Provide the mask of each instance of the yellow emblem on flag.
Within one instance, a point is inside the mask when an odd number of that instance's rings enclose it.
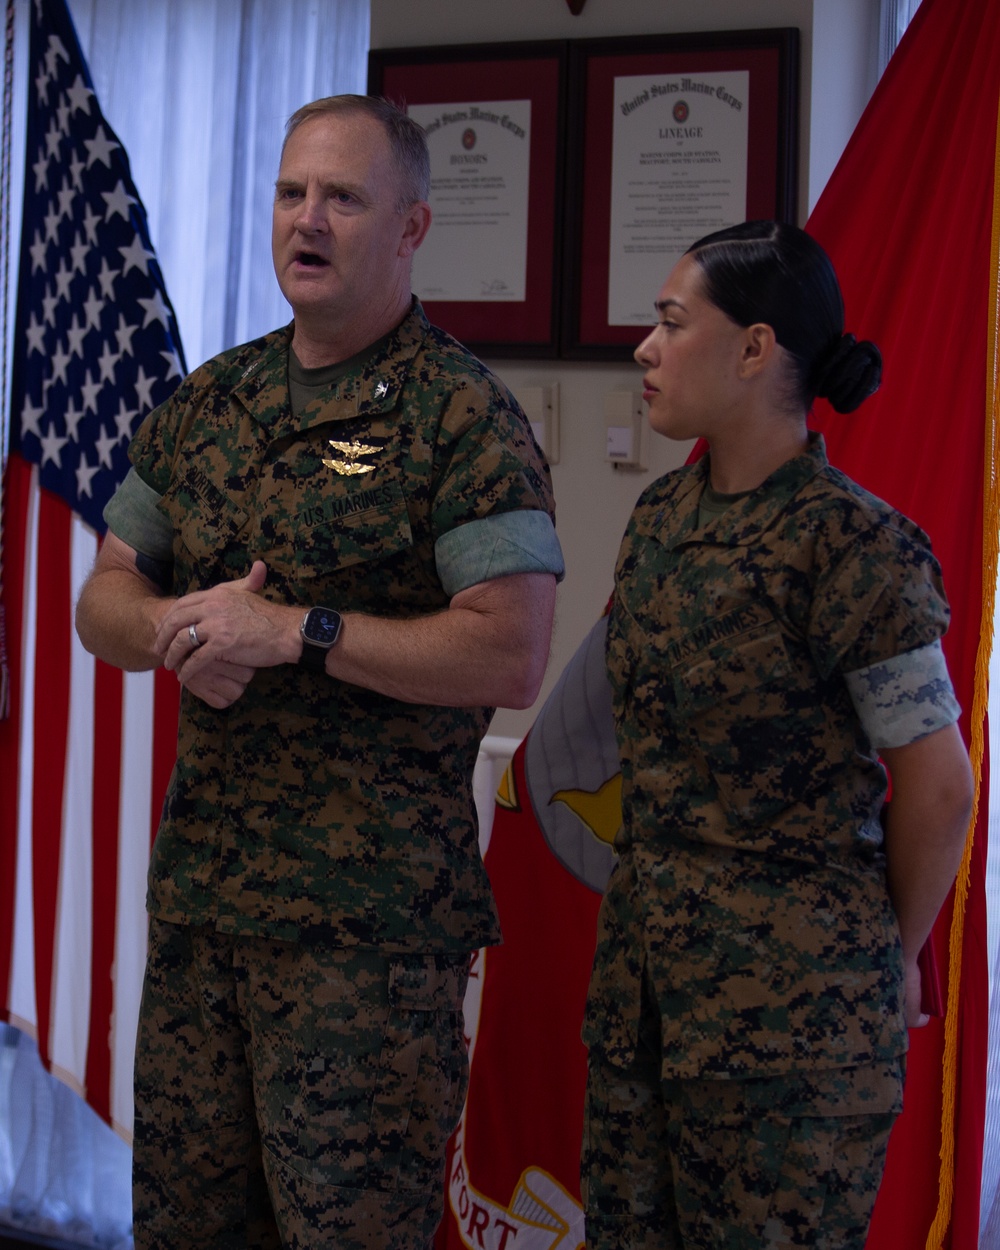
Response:
[[[514,773],[513,760],[508,765],[498,786],[495,798],[497,806],[507,810],[520,811],[521,807]]]
[[[622,779],[620,771],[610,778],[594,793],[579,789],[568,789],[556,791],[549,802],[560,802],[566,805],[599,840],[611,846],[622,823],[621,806]]]

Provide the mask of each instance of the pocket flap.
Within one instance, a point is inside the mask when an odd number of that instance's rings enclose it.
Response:
[[[426,956],[404,956],[392,961],[389,976],[389,999],[391,1004],[409,1010],[423,1010],[432,1011],[453,1009],[455,1004],[462,1001],[469,968],[469,956],[430,955]]]

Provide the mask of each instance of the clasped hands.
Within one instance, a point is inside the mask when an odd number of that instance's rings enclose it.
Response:
[[[221,709],[233,704],[243,693],[258,668],[273,666],[297,658],[292,652],[296,610],[264,599],[260,594],[268,573],[265,563],[257,559],[246,577],[182,596],[171,602],[159,623],[154,644],[165,668],[175,672],[181,684],[210,706]]]

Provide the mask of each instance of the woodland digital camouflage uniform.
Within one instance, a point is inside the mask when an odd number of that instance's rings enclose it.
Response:
[[[461,1014],[469,963],[461,956],[386,955],[370,949],[230,937],[205,926],[172,926],[154,919],[144,991],[136,1082],[138,1152],[134,1192],[137,1244],[167,1250],[207,1247],[217,1250],[310,1250],[327,1244],[341,1250],[415,1250],[429,1243],[443,1210],[442,1147],[462,1112],[468,1073]],[[247,1050],[251,1057],[252,1085],[247,1079]]]
[[[754,1080],[861,1067],[873,1074],[836,1102],[839,1116],[898,1105],[898,1074],[887,1088],[882,1077],[906,1050],[899,934],[886,887],[880,816],[887,780],[849,696],[844,675],[937,643],[949,620],[938,566],[920,529],[827,465],[822,439],[813,435],[809,451],[778,469],[762,486],[698,529],[698,501],[707,476],[708,458],[652,484],[637,504],[619,555],[607,650],[622,766],[624,823],[615,847],[620,854],[600,915],[597,953],[584,1032],[593,1061],[625,1071],[635,1062],[643,976],[662,1031],[657,1044],[662,1080]],[[907,693],[930,710],[924,732],[955,720],[958,710],[947,680]]]
[[[607,1250],[779,1250],[800,1245],[815,1250],[864,1250],[871,1211],[881,1179],[890,1129],[900,1106],[902,1059],[876,1065],[753,1079],[661,1079],[657,1021],[652,1012],[643,1012],[637,1054],[629,1069],[598,1065],[589,1075],[583,1139],[582,1195],[586,1211],[587,1245]]]
[[[130,453],[140,477],[159,494],[173,528],[174,593],[182,594],[244,576],[255,558],[267,563],[266,599],[402,619],[446,609],[452,593],[436,572],[435,542],[471,520],[523,510],[553,511],[548,470],[513,399],[475,358],[426,321],[418,306],[371,360],[309,408],[301,424],[289,409],[287,375],[290,328],[224,354],[198,369],[138,433]],[[310,936],[338,945],[364,944],[391,950],[466,952],[499,939],[496,917],[478,849],[471,779],[478,748],[493,709],[411,705],[292,665],[259,669],[240,700],[221,713],[183,692],[178,755],[152,857],[149,913],[175,923],[213,923],[220,932],[295,940]],[[345,457],[330,444],[356,444],[352,455],[372,473],[340,474],[323,461]]]
[[[291,664],[258,670],[239,700],[221,712],[182,692],[178,754],[153,852],[147,901],[152,920],[136,1072],[135,1241],[143,1247],[276,1246],[278,1226],[288,1248],[336,1244],[339,1250],[386,1250],[425,1244],[441,1214],[443,1146],[460,1113],[467,1074],[461,1014],[470,950],[500,939],[496,915],[479,852],[470,778],[492,709],[409,705]],[[473,356],[431,325],[417,305],[398,328],[295,417],[289,404],[289,328],[224,354],[198,369],[138,432],[130,451],[138,475],[106,513],[112,530],[136,549],[171,562],[177,595],[243,577],[258,557],[268,564],[265,598],[405,619],[444,610],[461,585],[514,572],[559,572],[548,470],[512,397]]]

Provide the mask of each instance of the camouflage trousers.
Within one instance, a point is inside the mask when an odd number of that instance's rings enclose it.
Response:
[[[136,1250],[306,1250],[410,1250],[428,1245],[442,1214],[446,1141],[460,1118],[468,1077],[462,1006],[468,973],[467,957],[385,955],[375,951],[325,948],[217,934],[213,929],[172,925],[153,919],[141,1010],[136,1064],[133,1187]]]
[[[779,1250],[804,1246],[819,1250],[863,1250],[870,1218],[881,1179],[890,1129],[901,1107],[903,1059],[865,1067],[750,1079],[661,1079],[658,1034],[653,1038],[645,1002],[639,1044],[630,1068],[608,1064],[596,1050],[590,1051],[581,1174],[588,1250]]]

